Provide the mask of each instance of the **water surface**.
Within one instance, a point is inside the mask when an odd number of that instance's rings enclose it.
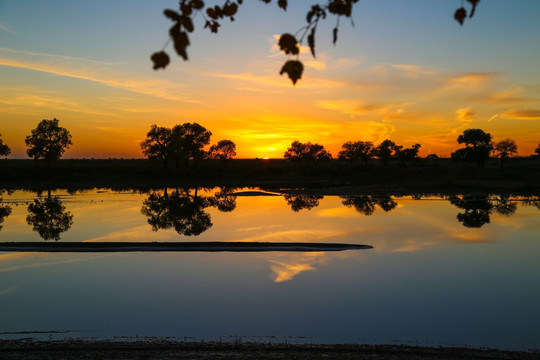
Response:
[[[339,343],[345,342],[483,346],[510,349],[540,349],[540,213],[538,200],[500,196],[414,197],[258,196],[234,189],[161,189],[149,192],[100,190],[81,192],[55,191],[38,194],[27,191],[3,192],[0,208],[0,242],[80,242],[227,241],[352,243],[372,245],[374,249],[338,252],[196,253],[0,253],[0,337],[81,338],[170,337],[181,340],[229,340],[239,338],[246,340]]]

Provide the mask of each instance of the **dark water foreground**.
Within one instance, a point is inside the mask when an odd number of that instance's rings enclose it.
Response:
[[[195,342],[153,341],[121,342],[101,341],[74,341],[70,340],[41,342],[30,340],[2,340],[0,344],[0,358],[7,360],[17,360],[21,359],[30,360],[38,359],[43,360],[56,359],[121,359],[128,360],[143,359],[148,360],[197,359],[382,359],[408,359],[417,360],[440,359],[498,359],[502,360],[511,359],[540,359],[540,353],[536,352],[505,351],[489,349],[482,349],[443,347],[432,348],[395,345],[363,345],[341,344],[332,345],[243,342],[239,341],[231,342]]]

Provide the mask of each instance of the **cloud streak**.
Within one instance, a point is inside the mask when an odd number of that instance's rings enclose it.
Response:
[[[5,25],[0,24],[0,30],[13,34],[16,34],[16,32],[7,26]]]
[[[540,120],[540,110],[534,109],[511,109],[502,113],[501,116],[502,116],[506,118],[524,120]]]
[[[0,66],[25,69],[61,76],[85,80],[132,92],[174,101],[179,101],[191,103],[199,103],[185,95],[185,90],[183,85],[176,84],[166,80],[147,78],[126,72],[117,64],[68,56],[15,50],[0,46]]]

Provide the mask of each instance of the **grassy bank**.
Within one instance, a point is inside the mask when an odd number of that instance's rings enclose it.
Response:
[[[433,192],[452,190],[475,190],[498,191],[517,193],[538,193],[540,186],[540,160],[525,158],[516,158],[507,160],[504,169],[500,169],[499,161],[494,159],[487,162],[483,168],[477,168],[474,164],[453,162],[449,159],[421,160],[415,164],[394,162],[385,167],[381,162],[373,161],[367,166],[337,160],[316,164],[297,164],[281,159],[268,160],[250,159],[235,159],[225,163],[218,160],[208,160],[177,169],[173,166],[164,169],[163,165],[143,159],[67,159],[58,161],[50,170],[42,163],[31,160],[0,160],[0,188],[39,188],[56,187],[73,188],[120,187],[201,186],[256,186],[291,187],[333,187],[346,186],[363,187],[367,189],[391,189],[397,191]]]

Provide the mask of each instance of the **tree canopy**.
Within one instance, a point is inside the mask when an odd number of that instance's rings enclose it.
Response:
[[[297,140],[290,144],[291,145],[284,154],[284,158],[296,162],[308,162],[317,163],[315,162],[330,160],[332,157],[330,153],[325,149],[323,145],[317,144],[313,144],[310,142],[302,143]]]
[[[204,127],[197,123],[185,123],[181,125],[177,125],[172,128],[170,145],[172,150],[171,151],[178,164],[178,160],[183,160],[186,165],[191,158],[195,164],[205,157],[204,147],[210,143],[211,132]]]
[[[167,128],[163,127],[158,127],[155,123],[151,128],[147,135],[146,139],[141,142],[140,145],[144,156],[151,160],[158,160],[163,161],[164,168],[168,167],[167,166],[167,161],[169,157],[169,151],[171,135],[171,130]]]
[[[209,157],[213,159],[218,159],[225,160],[232,159],[236,154],[236,145],[233,141],[229,140],[221,140],[216,144],[211,146],[209,150]]]
[[[167,163],[170,159],[174,159],[178,169],[180,161],[187,165],[189,159],[193,159],[195,163],[204,158],[206,154],[203,148],[210,143],[211,132],[197,123],[185,123],[183,124],[174,126],[172,129],[155,125],[152,125],[150,130],[147,134],[147,138],[140,143],[141,148],[144,156],[152,160],[158,160],[163,161],[164,168],[167,168]]]
[[[49,166],[53,161],[58,160],[61,156],[72,144],[72,137],[70,133],[66,128],[59,126],[59,121],[55,118],[52,120],[42,120],[35,129],[32,130],[30,135],[25,138],[25,142],[28,148],[27,151],[28,156],[37,159],[44,159]]]
[[[338,159],[349,160],[353,162],[360,160],[364,161],[366,168],[369,160],[374,157],[374,144],[370,141],[359,141],[353,142],[349,141],[342,145],[342,150],[338,154]]]
[[[1,138],[1,133],[0,136],[0,156],[8,156],[11,154],[11,150],[7,144],[4,144]]]
[[[29,204],[28,209],[29,214],[26,219],[27,223],[32,226],[34,231],[37,231],[44,240],[53,240],[58,241],[60,238],[60,234],[70,229],[73,223],[73,216],[65,207],[58,197],[50,197],[42,199],[35,199],[33,203]]]
[[[468,129],[458,136],[457,141],[460,144],[465,144],[464,148],[459,149],[451,154],[452,160],[461,160],[475,162],[479,168],[489,158],[490,154],[493,149],[492,138],[491,134],[487,133],[480,129]]]
[[[376,157],[383,161],[384,165],[386,166],[388,162],[395,154],[396,144],[392,141],[388,139],[386,139],[380,143],[374,150],[374,153]]]
[[[170,62],[170,57],[164,50],[171,41],[178,56],[187,61],[188,57],[187,49],[191,42],[189,34],[193,33],[196,28],[194,19],[198,17],[203,19],[204,29],[208,29],[212,33],[217,34],[224,21],[228,19],[232,22],[243,4],[244,0],[224,0],[223,5],[211,5],[209,0],[180,0],[178,9],[164,9],[164,16],[171,20],[173,24],[169,31],[169,38],[162,50],[151,54],[154,70],[167,67]],[[335,45],[337,41],[341,18],[350,19],[353,25],[351,17],[354,7],[360,0],[326,0],[328,1],[315,2],[307,12],[305,19],[306,23],[299,28],[295,35],[286,32],[281,35],[278,41],[279,48],[289,57],[280,70],[281,76],[286,72],[294,86],[301,77],[304,68],[302,63],[299,59],[301,44],[306,40],[312,56],[316,58],[316,46],[317,26],[328,17],[336,17],[336,24],[332,31],[332,41]],[[480,0],[466,0],[470,5],[469,12],[463,5],[454,12],[454,18],[462,26],[467,17],[471,18],[475,15],[476,8]],[[288,5],[288,0],[276,0],[277,5],[286,12]],[[272,0],[259,0],[268,5]]]
[[[504,165],[505,160],[517,153],[517,146],[515,141],[509,138],[507,138],[498,142],[494,144],[493,151],[496,157],[500,158],[501,165],[501,169]]]

